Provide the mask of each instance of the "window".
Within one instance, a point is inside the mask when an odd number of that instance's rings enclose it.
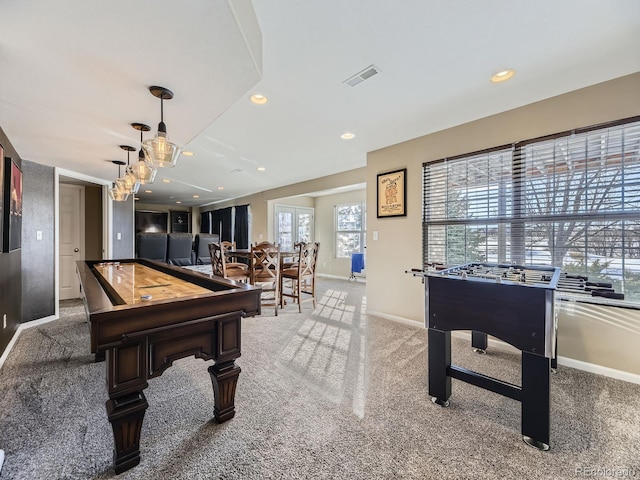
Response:
[[[594,127],[519,143],[514,145],[423,164],[423,263],[440,262],[451,265],[472,261],[511,262],[530,265],[539,264],[560,266],[565,272],[589,276],[590,280],[612,282],[616,290],[626,294],[624,299],[640,303],[640,121],[638,117],[605,126]]]
[[[350,257],[352,253],[364,253],[366,233],[366,210],[365,205],[361,203],[355,204],[336,205],[336,257]]]

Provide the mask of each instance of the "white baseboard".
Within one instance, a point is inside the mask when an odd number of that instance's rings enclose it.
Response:
[[[59,318],[57,315],[51,315],[46,317],[45,317],[20,324],[17,331],[19,331],[33,327],[48,323]]]
[[[640,375],[590,363],[561,356],[558,356],[558,364],[561,365],[585,371],[636,384],[640,384]]]
[[[16,342],[21,332],[26,329],[47,323],[51,321],[56,320],[59,318],[57,315],[50,315],[52,316],[45,317],[31,321],[22,323],[19,325],[14,334],[3,353],[0,357],[0,369],[3,365]]]
[[[17,340],[18,337],[21,330],[20,325],[9,342],[6,347],[3,353],[0,357],[0,368],[3,368],[2,367],[14,345]]]
[[[328,278],[344,280],[348,280],[349,279],[348,275],[347,277],[337,275],[322,273],[320,273],[318,271],[317,276],[320,277],[324,277]]]
[[[582,361],[561,356],[558,356],[558,365],[561,365],[623,381],[636,384],[640,384],[640,375]],[[416,327],[425,328],[422,323],[409,319],[380,312],[372,311],[366,311],[367,315],[373,315],[381,318]],[[520,353],[518,349],[507,343],[489,336],[488,341],[488,345],[494,347],[513,352]],[[471,333],[468,331],[452,331],[452,337],[460,338],[471,341]]]
[[[366,314],[376,316],[385,319],[411,326],[425,328],[423,323],[398,316],[387,314],[386,313],[369,310],[367,310]]]

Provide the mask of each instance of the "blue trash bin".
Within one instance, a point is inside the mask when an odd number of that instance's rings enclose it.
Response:
[[[352,253],[351,262],[351,271],[349,279],[356,279],[355,273],[359,273],[365,268],[364,255],[363,253]]]

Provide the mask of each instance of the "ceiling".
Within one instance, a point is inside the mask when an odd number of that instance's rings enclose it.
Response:
[[[195,154],[181,157],[176,168],[161,170],[151,192],[138,194],[143,203],[205,205],[364,166],[367,152],[593,84],[640,71],[640,3],[636,0],[542,0],[535,2],[515,2],[511,0],[405,0],[399,1],[345,0],[190,0],[183,2],[164,0],[68,0],[64,2],[5,0],[0,1],[0,124],[21,158],[110,181],[118,175],[112,160],[127,160],[121,144],[139,147],[140,134],[129,125],[133,122],[147,123],[155,133],[160,117],[160,101],[149,93],[148,86],[159,85],[173,90],[174,98],[164,102],[164,118],[170,139]],[[380,72],[352,88],[343,81],[373,64]],[[517,70],[513,79],[500,84],[490,83],[489,76],[505,67]],[[266,105],[251,104],[249,96],[257,91],[270,99]],[[357,136],[343,141],[339,135],[348,131]]]

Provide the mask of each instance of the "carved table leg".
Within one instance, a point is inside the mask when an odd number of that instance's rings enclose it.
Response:
[[[141,429],[145,413],[148,406],[147,400],[142,392],[135,393],[114,399],[107,400],[106,405],[108,418],[112,426],[114,438],[114,466],[116,475],[121,473],[139,464],[140,460],[140,449],[139,451]]]
[[[221,423],[234,417],[235,413],[235,393],[237,382],[241,369],[232,360],[231,362],[217,363],[208,368],[214,391],[214,417],[217,422]]]

